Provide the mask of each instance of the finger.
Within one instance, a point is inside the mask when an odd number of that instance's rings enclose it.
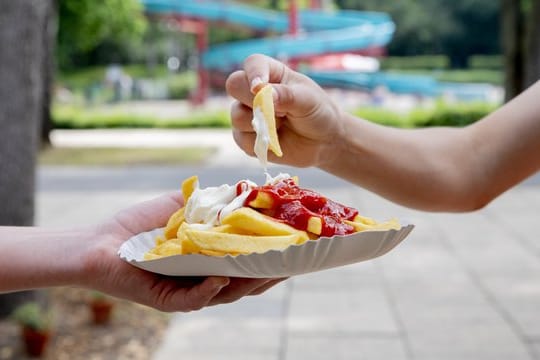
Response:
[[[250,107],[246,106],[239,102],[234,102],[231,108],[231,119],[232,127],[237,130],[243,132],[253,132],[254,130],[251,123],[253,117],[253,113]]]
[[[208,304],[210,306],[220,304],[224,304],[233,302],[249,294],[256,289],[273,280],[271,279],[258,279],[236,278],[232,278],[230,284],[222,289],[220,293],[213,298]]]
[[[253,95],[250,91],[250,87],[245,71],[236,71],[230,75],[227,79],[226,84],[226,90],[228,94],[242,103],[247,106],[251,106],[253,101]]]
[[[316,112],[317,108],[321,106],[321,101],[317,101],[317,94],[313,94],[313,90],[300,85],[272,84],[274,91],[274,105],[276,114],[288,114],[294,117],[301,118],[306,117]]]
[[[178,291],[177,296],[171,299],[173,305],[176,305],[175,311],[189,311],[198,310],[209,305],[214,298],[225,288],[230,284],[230,279],[227,277],[222,277],[212,276],[207,278],[200,284],[193,287],[186,292]]]
[[[282,83],[292,70],[291,70],[284,64],[270,57],[260,54],[253,54],[246,58],[244,62],[244,69],[251,92],[254,94],[266,83]]]
[[[268,282],[255,289],[250,293],[249,292],[249,296],[258,295],[262,294],[263,293],[274,286],[287,279],[289,278],[281,278],[279,279],[275,279]]]
[[[245,132],[239,131],[235,129],[233,132],[233,137],[236,143],[247,155],[251,156],[255,156],[254,150],[254,146],[256,134],[253,132]]]

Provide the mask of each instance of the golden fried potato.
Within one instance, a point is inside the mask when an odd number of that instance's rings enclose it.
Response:
[[[178,210],[170,217],[166,226],[164,230],[164,235],[166,239],[172,239],[176,237],[177,237],[177,233],[180,226],[185,220],[184,214],[185,210],[185,207],[183,207]]]
[[[183,181],[181,187],[182,195],[184,200],[184,204],[186,204],[194,191],[196,189],[198,182],[198,177],[196,176],[191,176],[191,177]]]
[[[283,155],[279,142],[277,131],[272,91],[272,85],[268,84],[262,88],[258,91],[253,100],[253,109],[259,108],[263,115],[268,129],[269,141],[268,145],[270,150],[276,155],[280,157]]]
[[[308,234],[304,231],[298,230],[287,224],[275,220],[268,216],[248,207],[243,207],[234,211],[222,219],[222,223],[225,224],[231,225],[246,232],[250,232],[257,235],[269,236],[290,235],[297,235],[302,243],[308,240]]]
[[[345,224],[346,223],[354,227],[355,231],[358,232],[368,230],[388,230],[392,229],[399,230],[401,227],[399,223],[396,219],[392,219],[385,222],[378,223],[374,222],[373,224],[366,224],[362,222],[358,222],[345,220]]]
[[[237,253],[241,254],[262,253],[271,250],[282,250],[294,244],[298,244],[300,240],[299,234],[276,236],[256,236],[242,235],[190,229],[186,229],[186,237],[192,241],[203,250],[208,250],[217,251],[225,253]]]

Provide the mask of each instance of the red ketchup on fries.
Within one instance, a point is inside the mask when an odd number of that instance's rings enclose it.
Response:
[[[251,207],[275,219],[288,224],[297,229],[308,231],[320,236],[346,235],[355,232],[354,227],[346,223],[345,220],[353,221],[358,213],[356,209],[335,202],[313,191],[300,188],[291,177],[273,183],[253,188],[243,204]],[[236,189],[242,188],[241,182]]]

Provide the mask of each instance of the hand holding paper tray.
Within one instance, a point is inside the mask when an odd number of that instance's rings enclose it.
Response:
[[[215,188],[198,189],[198,182],[193,178],[186,180],[182,187],[187,203],[172,216],[166,228],[138,235],[124,244],[120,250],[122,258],[143,269],[167,275],[217,275],[247,277],[281,277],[310,272],[371,259],[388,252],[407,236],[412,229],[413,225],[401,226],[394,220],[380,223],[360,215],[356,210],[334,202],[319,195],[315,192],[299,188],[289,176],[281,175],[261,187],[243,180],[234,186],[223,185]],[[213,210],[202,211],[201,206]]]
[[[145,253],[154,247],[155,237],[162,232],[162,228],[150,232],[141,234],[124,243],[120,249],[120,255],[123,259],[140,268],[151,272],[174,276],[199,276],[216,275],[236,277],[261,278],[270,278],[285,277],[317,271],[372,259],[385,254],[401,242],[413,229],[413,225],[407,225],[398,230],[372,231],[367,231],[345,236],[338,236],[331,238],[322,238],[316,241],[309,241],[301,245],[293,245],[284,250],[271,250],[262,254],[256,253],[245,255],[216,257],[196,254],[190,255],[175,255],[148,261],[143,260]]]

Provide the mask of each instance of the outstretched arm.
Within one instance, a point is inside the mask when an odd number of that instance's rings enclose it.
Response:
[[[340,110],[314,82],[273,59],[260,55],[247,58],[243,70],[230,75],[227,84],[228,92],[239,101],[231,108],[235,140],[248,154],[252,154],[254,134],[250,124],[252,93],[264,82],[274,83],[276,112],[279,116],[279,136],[284,154],[284,158],[268,157],[272,161],[298,166],[316,166],[404,205],[425,210],[440,211],[468,211],[480,208],[506,190],[540,169],[540,101],[540,83],[536,84],[514,100],[475,124],[462,128],[432,128],[408,130],[381,126],[355,117]]]
[[[121,298],[133,301],[165,311],[187,311],[199,309],[205,306],[231,302],[245,295],[259,294],[282,279],[249,279],[218,277],[169,277],[151,273],[137,268],[121,260],[117,254],[119,246],[130,237],[138,233],[163,226],[169,217],[180,205],[182,201],[177,195],[170,195],[142,203],[119,213],[112,219],[97,226],[73,229],[54,230],[41,228],[0,227],[0,293],[5,292],[56,286],[73,285],[94,289]]]

